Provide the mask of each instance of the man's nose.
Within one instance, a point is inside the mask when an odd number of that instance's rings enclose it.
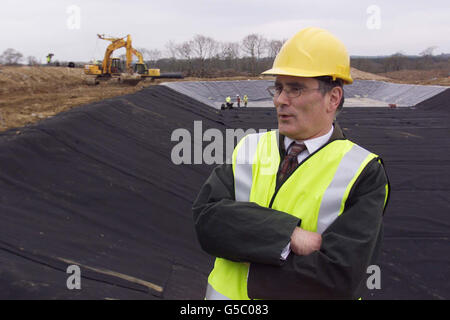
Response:
[[[287,95],[285,91],[286,90],[282,90],[279,95],[275,96],[274,97],[274,103],[276,106],[287,105],[289,104],[290,100]]]

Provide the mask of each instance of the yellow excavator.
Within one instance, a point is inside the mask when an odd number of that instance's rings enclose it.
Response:
[[[99,63],[87,64],[84,70],[85,74],[92,77],[88,78],[88,83],[93,84],[98,84],[98,80],[102,79],[108,79],[112,77],[118,78],[120,82],[135,84],[141,80],[147,78],[183,78],[182,73],[161,74],[159,69],[149,69],[145,63],[144,63],[142,54],[137,50],[132,47],[131,35],[121,38],[113,38],[98,34],[98,38],[112,42],[107,48],[101,66]],[[126,55],[125,70],[121,67],[123,66],[122,61],[118,58],[112,58],[112,53],[119,48],[126,48]],[[138,58],[138,62],[132,65],[132,60],[134,54]]]

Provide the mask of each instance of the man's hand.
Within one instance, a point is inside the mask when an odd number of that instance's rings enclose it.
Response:
[[[322,239],[321,235],[319,233],[307,231],[300,228],[297,226],[291,236],[290,247],[293,252],[298,255],[309,255],[314,251],[319,250],[321,245]]]

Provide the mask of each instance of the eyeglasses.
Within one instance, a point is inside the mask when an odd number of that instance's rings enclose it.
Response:
[[[282,92],[284,90],[288,98],[295,98],[299,97],[302,93],[303,91],[312,90],[320,90],[320,88],[316,88],[296,87],[291,87],[287,86],[285,87],[274,85],[276,86],[271,86],[267,88],[267,90],[273,98],[274,97],[278,97]]]

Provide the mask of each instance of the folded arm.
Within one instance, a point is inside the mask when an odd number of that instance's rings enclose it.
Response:
[[[194,221],[198,239],[200,244],[205,251],[213,256],[225,258],[234,261],[262,263],[272,265],[282,265],[280,258],[282,251],[290,241],[291,236],[296,226],[300,223],[300,219],[283,212],[263,207],[251,202],[235,201],[234,190],[234,179],[231,164],[225,164],[215,168],[203,186],[193,206]]]
[[[320,249],[306,255],[290,254],[284,264],[280,266],[273,266],[253,262],[250,266],[247,288],[249,297],[255,299],[356,299],[365,283],[367,267],[375,263],[380,247],[382,235],[382,217],[385,205],[387,180],[383,167],[378,161],[373,160],[364,170],[353,187],[347,200],[344,211],[323,233]]]

